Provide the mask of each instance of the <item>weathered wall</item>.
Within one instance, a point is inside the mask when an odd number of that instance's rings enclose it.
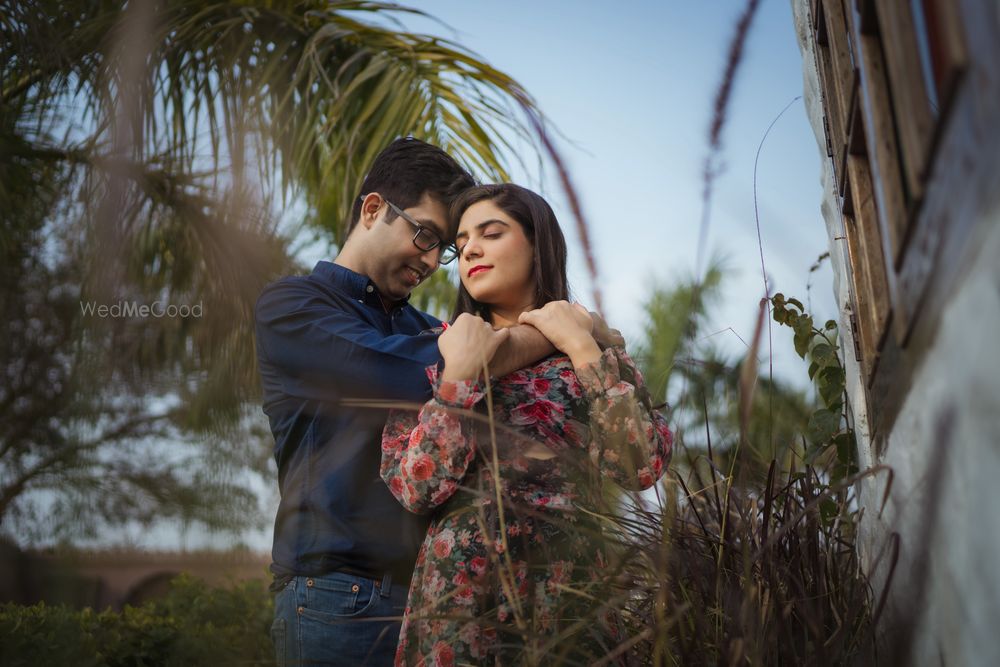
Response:
[[[932,322],[922,344],[928,348],[913,373],[912,384],[880,455],[873,451],[865,405],[861,373],[852,353],[843,354],[848,376],[848,391],[859,444],[859,456],[862,469],[880,463],[892,468],[890,496],[880,517],[879,512],[888,474],[882,473],[860,484],[860,496],[864,511],[860,548],[862,562],[871,575],[876,603],[885,587],[892,561],[894,536],[898,536],[898,559],[879,629],[881,655],[889,660],[908,655],[910,664],[943,665],[1000,665],[1000,486],[1000,208],[994,195],[991,202],[982,201],[982,212],[963,256],[964,270],[954,282],[940,318]],[[828,232],[844,350],[852,350],[846,242],[834,238],[845,235],[834,193],[832,166],[826,155],[821,98],[807,16],[808,0],[791,0],[803,59],[805,101],[823,163],[821,178],[825,193],[821,208]]]

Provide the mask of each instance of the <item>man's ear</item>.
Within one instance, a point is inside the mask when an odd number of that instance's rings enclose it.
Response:
[[[376,193],[370,193],[363,198],[360,215],[359,224],[364,225],[366,229],[370,229],[374,223],[378,220],[379,211],[382,207],[383,201],[380,195]]]

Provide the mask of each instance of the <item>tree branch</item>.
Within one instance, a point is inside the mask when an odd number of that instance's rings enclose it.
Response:
[[[23,473],[12,483],[6,486],[0,494],[0,519],[4,516],[12,502],[25,491],[29,482],[77,454],[96,449],[102,445],[125,438],[146,436],[152,433],[133,433],[136,428],[171,419],[179,415],[181,410],[177,409],[161,415],[137,417],[126,421],[113,430],[93,440],[80,442],[59,449]]]

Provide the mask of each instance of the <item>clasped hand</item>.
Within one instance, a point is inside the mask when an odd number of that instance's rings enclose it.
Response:
[[[498,349],[509,338],[509,328],[495,329],[483,319],[470,313],[463,313],[438,337],[438,346],[446,365],[441,380],[450,381],[470,380],[478,377],[493,359]],[[575,367],[594,362],[600,357],[601,351],[594,337],[595,320],[593,316],[583,306],[565,301],[552,301],[541,308],[523,312],[519,318],[519,323],[532,326],[548,339],[554,347],[569,357]],[[603,329],[608,328],[601,322]]]
[[[468,313],[463,313],[438,337],[438,346],[446,365],[441,380],[450,381],[468,380],[478,377],[483,369],[493,358],[498,348],[509,337],[509,330],[505,328],[495,330],[491,325],[478,316]]]

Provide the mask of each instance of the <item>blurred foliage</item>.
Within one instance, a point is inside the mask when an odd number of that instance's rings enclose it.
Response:
[[[606,613],[618,614],[624,627],[619,643],[597,657],[600,664],[613,664],[612,656],[645,665],[792,664],[871,664],[876,661],[870,587],[861,569],[855,544],[861,512],[854,494],[854,483],[881,470],[856,471],[853,448],[845,459],[844,435],[851,432],[839,420],[836,428],[817,429],[817,412],[834,410],[840,419],[843,405],[843,371],[837,356],[835,322],[818,331],[799,302],[776,295],[772,301],[775,321],[797,327],[796,349],[812,363],[809,373],[818,383],[820,406],[789,385],[739,372],[751,359],[728,364],[701,333],[726,271],[715,261],[702,279],[681,280],[673,289],[657,285],[646,303],[649,326],[638,357],[658,396],[670,397],[671,424],[676,430],[672,468],[654,495],[626,495],[604,512],[602,538],[613,555],[607,588],[594,598],[607,602],[594,609],[594,621]],[[738,413],[742,397],[749,406],[749,419],[742,423]],[[746,347],[756,351],[762,327]]]
[[[148,665],[274,665],[274,652],[268,635],[273,616],[273,599],[261,581],[249,581],[226,587],[211,587],[197,579],[183,575],[172,581],[169,592],[162,598],[136,607],[126,606],[122,613],[109,609],[98,612],[89,608],[78,610],[63,606],[48,606],[42,603],[27,607],[10,604],[0,605],[0,663],[10,667],[44,665],[105,666]]]
[[[686,445],[682,452],[675,452],[674,464],[698,473],[707,473],[708,462],[728,472],[736,462],[743,468],[743,473],[762,483],[772,459],[786,460],[802,451],[801,438],[814,407],[804,392],[783,381],[757,376],[751,398],[745,445],[752,450],[739,457],[741,430],[739,410],[740,372],[745,358],[728,359],[713,343],[714,336],[703,334],[714,305],[718,303],[725,280],[726,268],[722,260],[714,259],[702,279],[680,278],[672,285],[655,284],[644,304],[646,322],[636,356],[655,401],[668,402],[671,423]],[[726,329],[713,335],[731,334]]]
[[[419,310],[432,315],[443,321],[450,321],[457,298],[458,290],[457,286],[458,280],[457,272],[453,266],[443,267],[436,271],[413,291],[410,298],[410,303]]]
[[[382,2],[196,2],[189,0],[78,2],[0,0],[0,313],[5,319],[0,344],[0,515],[5,530],[27,542],[96,535],[103,526],[172,517],[234,531],[259,514],[249,480],[268,471],[269,438],[258,409],[259,386],[255,367],[252,310],[262,286],[279,275],[301,271],[290,251],[303,237],[320,233],[339,245],[352,199],[375,153],[396,137],[408,134],[436,143],[483,176],[505,180],[510,136],[527,140],[530,125],[517,120],[522,110],[534,113],[534,104],[517,83],[450,40],[405,31],[401,19],[423,12]],[[187,317],[100,317],[86,307],[131,305],[198,307]],[[440,279],[418,297],[439,310],[452,293]]]

